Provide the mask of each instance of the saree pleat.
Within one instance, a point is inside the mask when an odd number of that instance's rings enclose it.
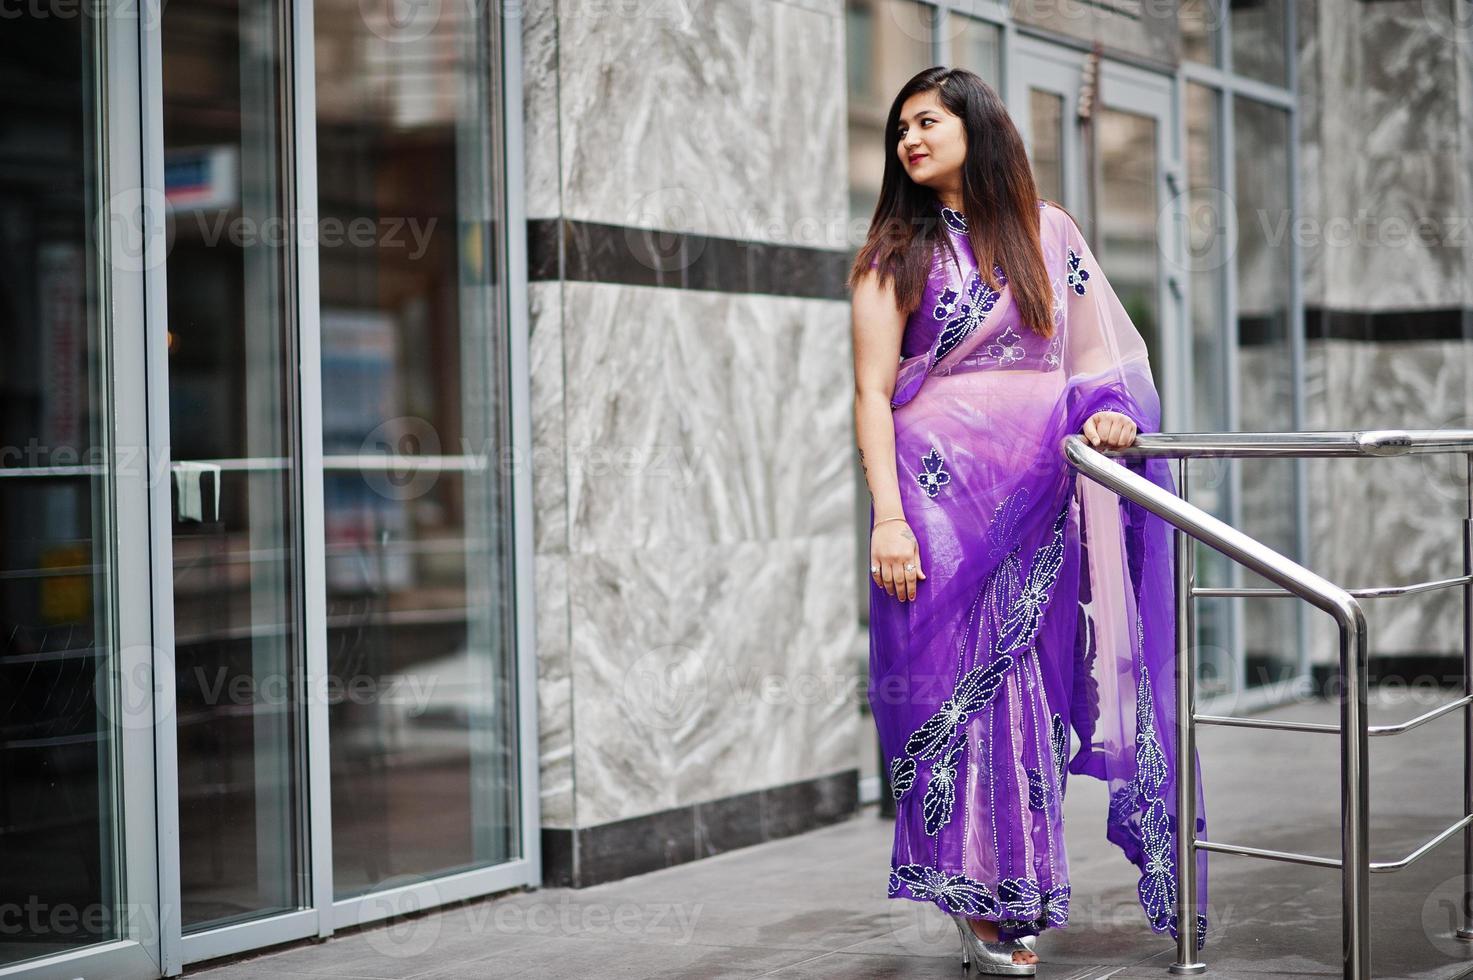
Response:
[[[1136,868],[1138,898],[1152,930],[1176,936],[1175,647],[1172,530],[1162,519],[1077,476],[1058,447],[1095,412],[1112,409],[1129,415],[1142,433],[1159,431],[1160,407],[1143,341],[1068,215],[1040,201],[1041,241],[1054,289],[1054,336],[1045,339],[1020,324],[1003,269],[993,266],[994,289],[978,273],[961,213],[942,207],[955,255],[939,249],[922,303],[909,319],[892,403],[902,502],[926,572],[913,602],[901,602],[871,583],[869,697],[898,810],[887,894],[997,922],[1003,939],[1068,925],[1070,886],[1061,807],[1070,773],[1107,782],[1106,835]],[[1173,494],[1176,490],[1165,460],[1119,460]],[[1198,854],[1197,946],[1206,944],[1206,852]],[[1198,835],[1206,830],[1200,764],[1197,768]]]

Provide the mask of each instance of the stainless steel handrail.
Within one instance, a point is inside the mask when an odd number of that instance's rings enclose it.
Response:
[[[1473,447],[1473,429],[1439,429],[1435,430],[1347,430],[1306,432],[1156,433],[1139,436],[1136,444],[1128,448],[1110,451],[1111,456],[1182,458],[1287,458],[1387,456],[1470,451]]]
[[[1473,702],[1473,429],[1262,433],[1190,433],[1141,435],[1131,447],[1099,453],[1079,435],[1066,436],[1061,447],[1067,461],[1088,478],[1157,514],[1175,527],[1177,642],[1177,759],[1191,759],[1195,753],[1195,724],[1201,723],[1339,734],[1341,738],[1341,859],[1195,839],[1195,767],[1179,766],[1177,789],[1178,834],[1177,959],[1168,969],[1179,974],[1202,973],[1206,965],[1196,961],[1196,850],[1205,850],[1339,869],[1342,875],[1342,973],[1347,980],[1370,980],[1368,875],[1403,869],[1460,830],[1464,830],[1464,889],[1473,885],[1473,711],[1464,711],[1464,816],[1402,859],[1390,862],[1369,861],[1367,757],[1369,736],[1399,734]],[[1186,459],[1201,457],[1266,458],[1373,457],[1461,451],[1468,460],[1468,511],[1464,518],[1463,576],[1428,583],[1353,590],[1341,588],[1188,502]],[[1194,712],[1193,598],[1210,595],[1302,598],[1333,616],[1339,632],[1340,722],[1338,726],[1199,715]],[[1464,696],[1413,719],[1392,725],[1367,725],[1367,627],[1358,599],[1410,594],[1458,585],[1464,589]],[[1188,539],[1199,540],[1280,586],[1281,590],[1196,588],[1193,550]],[[1164,490],[1109,457],[1178,458],[1178,496]],[[1458,938],[1473,939],[1473,913],[1465,902]]]
[[[1338,734],[1341,730],[1339,726],[1327,724],[1195,714],[1194,721],[1201,724]],[[1368,726],[1368,735],[1372,737],[1398,735],[1473,702],[1473,695],[1465,695],[1455,700],[1444,704],[1409,720],[1393,724]]]
[[[1213,841],[1196,841],[1196,849],[1302,864],[1339,869],[1344,865],[1341,859],[1268,849]],[[1473,815],[1468,815],[1456,821],[1401,859],[1387,862],[1371,862],[1368,869],[1373,873],[1388,873],[1401,870],[1413,863],[1457,832],[1473,823]]]
[[[1380,598],[1428,592],[1473,582],[1473,576],[1463,575],[1450,578],[1398,586],[1376,587],[1345,590],[1354,598]],[[1196,587],[1192,593],[1194,597],[1275,597],[1298,598],[1284,590],[1247,587],[1242,588],[1224,587]]]

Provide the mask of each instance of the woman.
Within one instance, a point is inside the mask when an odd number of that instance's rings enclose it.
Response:
[[[1022,141],[996,92],[972,72],[936,67],[918,74],[900,91],[888,115],[885,177],[871,230],[852,270],[856,435],[871,498],[870,680],[868,692],[898,809],[888,895],[936,904],[956,922],[966,961],[984,972],[1032,975],[1037,961],[1032,936],[1067,923],[1070,893],[1061,808],[1067,773],[1088,774],[1109,783],[1106,834],[1139,869],[1138,896],[1152,929],[1176,936],[1174,624],[1171,530],[1162,519],[1081,478],[1061,455],[1064,436],[1080,432],[1097,448],[1129,447],[1138,432],[1158,431],[1160,406],[1143,343],[1071,216],[1055,203],[1038,199]],[[1167,462],[1122,457],[1120,462],[1175,493]],[[1206,938],[1206,852],[1198,854],[1197,947]],[[1206,830],[1199,778],[1197,831]],[[1071,729],[1081,746],[1069,756]]]

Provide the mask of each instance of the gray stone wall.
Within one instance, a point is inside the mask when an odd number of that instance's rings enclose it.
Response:
[[[536,585],[544,828],[581,829],[856,769],[864,668],[853,656],[859,627],[854,578],[851,367],[847,297],[806,298],[756,287],[710,289],[579,280],[555,269],[531,281]],[[717,241],[795,246],[794,254],[843,253],[846,205],[843,6],[839,0],[619,4],[529,0],[523,23],[528,217],[543,230],[606,225],[601,241],[618,253],[626,228],[684,233],[681,247],[718,262]],[[645,261],[628,254],[597,257],[601,269]]]
[[[1306,401],[1308,429],[1471,427],[1469,318],[1473,264],[1473,113],[1470,109],[1473,45],[1454,25],[1451,1],[1373,3],[1315,0],[1300,3],[1301,151],[1304,213],[1315,233],[1303,247],[1305,305],[1307,314]],[[1461,520],[1466,512],[1466,473],[1463,459],[1441,458],[1309,462],[1310,566],[1331,580],[1351,587],[1397,584],[1461,573]],[[1445,591],[1427,595],[1369,601],[1367,610],[1374,653],[1450,655],[1461,651],[1462,594]],[[1338,655],[1329,618],[1311,613],[1311,661],[1332,664]]]

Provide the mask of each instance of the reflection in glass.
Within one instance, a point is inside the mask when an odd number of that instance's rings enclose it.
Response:
[[[293,328],[285,286],[290,250],[283,244],[283,10],[276,0],[170,0],[162,18],[165,184],[173,244],[167,261],[170,429],[174,475],[174,597],[182,919],[187,931],[299,907],[303,841],[300,800],[299,591]]]
[[[1289,218],[1288,115],[1284,110],[1239,97],[1234,104],[1236,188],[1238,334],[1240,429],[1244,431],[1284,431],[1293,429],[1293,354],[1290,335],[1292,237],[1272,238]],[[1242,529],[1276,550],[1296,558],[1295,463],[1291,460],[1242,460]],[[1294,671],[1296,626],[1302,603],[1259,601],[1245,621],[1245,682],[1250,687],[1272,682]],[[1250,573],[1246,585],[1270,585]]]
[[[1232,66],[1234,73],[1277,85],[1287,85],[1287,52],[1286,9],[1284,0],[1259,0],[1253,3],[1231,3],[1229,7]]]
[[[952,41],[955,65],[974,72],[990,85],[997,89],[1001,83],[1001,27],[996,24],[960,14],[954,14],[952,23],[960,28]]]
[[[851,224],[860,231],[860,240],[852,243],[857,251],[878,199],[887,154],[896,148],[882,139],[882,132],[893,95],[915,74],[934,64],[932,36],[935,13],[931,5],[902,0],[846,0],[846,42],[848,46],[848,127]]]
[[[1161,347],[1159,308],[1159,251],[1157,247],[1158,181],[1157,125],[1155,118],[1106,107],[1097,113],[1097,142],[1099,162],[1098,211],[1099,226],[1094,251],[1131,319],[1146,340],[1158,388],[1167,390],[1166,365]]]
[[[334,883],[338,899],[358,895],[392,882],[505,862],[520,853],[512,598],[510,473],[497,464],[508,441],[505,333],[496,216],[502,213],[492,176],[502,172],[492,111],[495,56],[480,9],[447,5],[433,23],[410,20],[407,31],[366,18],[357,0],[318,0],[316,8],[323,416]],[[336,230],[356,227],[364,234],[340,236]]]
[[[1063,124],[1064,100],[1061,95],[1036,88],[1029,88],[1029,102],[1031,141],[1030,153],[1038,197],[1064,203],[1063,178]]]
[[[1231,0],[1183,0],[1177,6],[1177,15],[1182,47],[1182,59],[1210,65],[1218,64],[1218,48],[1220,40],[1220,24],[1224,14],[1224,8]]]
[[[1188,184],[1186,197],[1187,219],[1185,225],[1191,286],[1191,421],[1183,429],[1208,432],[1230,430],[1226,373],[1225,275],[1230,243],[1225,234],[1232,216],[1221,213],[1228,199],[1221,191],[1220,97],[1215,90],[1188,82],[1186,162]],[[1198,645],[1199,696],[1207,697],[1233,689],[1231,603],[1245,600],[1225,598],[1196,599],[1196,641]],[[1190,462],[1189,491],[1192,503],[1225,520],[1231,520],[1227,460],[1201,459]],[[1196,546],[1196,573],[1199,586],[1231,586],[1232,562],[1216,550],[1198,542]]]
[[[0,360],[0,641],[0,966],[117,938],[119,836],[117,751],[113,725],[115,695],[107,678],[115,659],[113,556],[109,526],[112,480],[108,472],[110,401],[102,321],[102,282],[90,222],[99,205],[99,27],[96,17],[45,17],[29,6],[13,8],[0,31],[0,112],[7,138],[0,141],[0,234],[7,260],[0,267],[0,314],[5,348]]]

